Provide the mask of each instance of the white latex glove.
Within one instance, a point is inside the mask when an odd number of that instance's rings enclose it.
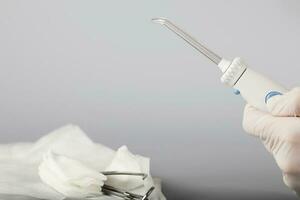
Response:
[[[260,111],[249,105],[245,106],[243,126],[246,131],[247,132],[261,139],[266,148],[274,157],[280,169],[282,170],[284,183],[293,190],[300,196],[300,117],[300,88],[296,88],[283,95],[277,95],[268,100],[267,106],[269,113]]]

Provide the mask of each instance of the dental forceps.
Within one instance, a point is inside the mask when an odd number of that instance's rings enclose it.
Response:
[[[106,195],[119,197],[124,199],[125,200],[148,200],[155,188],[154,186],[149,189],[146,193],[145,195],[136,194],[116,187],[110,185],[104,184],[102,187],[102,192]],[[145,180],[148,176],[147,174],[141,173],[126,172],[110,171],[102,172],[102,174],[106,176],[117,175],[121,175],[138,176],[142,177],[142,180]]]

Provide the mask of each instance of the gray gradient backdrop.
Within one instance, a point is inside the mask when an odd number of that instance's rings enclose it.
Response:
[[[171,19],[222,56],[229,58],[241,56],[255,69],[266,74],[289,87],[299,84],[300,4],[299,0],[229,0],[225,1],[157,0],[148,1],[136,0],[121,1],[113,0],[98,0],[82,1],[70,0],[34,1],[0,0],[0,139],[1,143],[21,141],[33,141],[52,130],[68,123],[78,124],[94,140],[115,148],[126,143],[133,152],[152,157],[152,174],[162,177],[166,193],[169,199],[245,199],[296,199],[290,191],[283,185],[281,174],[272,158],[265,150],[259,141],[245,134],[241,126],[244,101],[219,82],[220,72],[213,64],[170,32],[163,28],[150,22],[151,17],[164,16]]]

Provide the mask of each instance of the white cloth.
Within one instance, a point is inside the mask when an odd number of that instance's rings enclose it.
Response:
[[[128,172],[130,171],[138,173],[150,174],[149,163],[149,159],[141,156],[131,154],[126,146],[121,146],[123,147],[119,148],[114,157],[114,158],[110,164],[106,169],[105,171],[113,171]],[[142,178],[138,176],[126,176],[123,175],[119,176],[109,176],[107,181],[105,182],[109,185],[112,185],[118,188],[123,188],[126,190],[131,190],[136,189],[140,187],[144,187],[146,182],[142,180]],[[149,182],[152,183],[152,181]]]
[[[267,149],[274,157],[279,167],[282,171],[285,184],[296,192],[300,197],[300,123],[300,88],[296,88],[283,95],[277,95],[268,100],[267,105],[269,113],[260,111],[249,105],[246,106],[244,113],[244,118],[243,125],[245,130],[249,133],[261,139]]]
[[[107,179],[103,174],[82,164],[80,161],[56,154],[50,151],[45,154],[42,162],[39,167],[39,175],[42,181],[59,192],[65,196],[69,198],[84,198],[92,196],[97,196],[102,195],[101,188],[104,184]]]
[[[7,195],[19,195],[28,196],[40,199],[60,200],[65,198],[65,195],[55,189],[53,189],[42,181],[38,174],[38,167],[42,162],[44,156],[44,167],[48,166],[47,161],[54,161],[58,164],[65,163],[69,159],[76,162],[77,167],[88,167],[91,176],[93,170],[99,172],[109,169],[112,171],[124,169],[126,171],[130,171],[139,169],[142,172],[149,172],[149,159],[131,154],[126,147],[122,147],[116,152],[111,149],[99,144],[92,142],[79,127],[72,125],[68,125],[52,132],[38,140],[36,143],[24,143],[0,145],[0,194]],[[108,177],[111,184],[121,184],[118,186],[124,186],[128,183],[129,188],[134,192],[143,194],[147,190],[149,186],[155,183],[156,189],[151,199],[154,200],[164,200],[165,198],[162,194],[159,181],[153,181],[151,177],[142,185],[140,184],[135,185],[133,180],[126,177],[119,177],[120,183],[116,183],[115,177],[113,178]],[[126,160],[134,157],[132,165],[127,165]],[[110,197],[101,197],[100,200],[109,199],[115,199]],[[98,180],[102,180],[101,175],[95,178]],[[49,158],[49,151],[53,152]],[[69,173],[68,178],[74,175]],[[82,181],[76,184],[83,184]],[[135,163],[139,163],[137,168]],[[121,153],[123,156],[119,157]]]

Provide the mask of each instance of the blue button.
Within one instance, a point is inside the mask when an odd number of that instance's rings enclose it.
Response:
[[[240,93],[240,91],[236,89],[233,90],[233,91],[235,95],[239,95]]]
[[[279,95],[281,95],[283,94],[277,91],[272,91],[268,93],[265,97],[265,103],[267,103],[267,102],[271,97]]]

